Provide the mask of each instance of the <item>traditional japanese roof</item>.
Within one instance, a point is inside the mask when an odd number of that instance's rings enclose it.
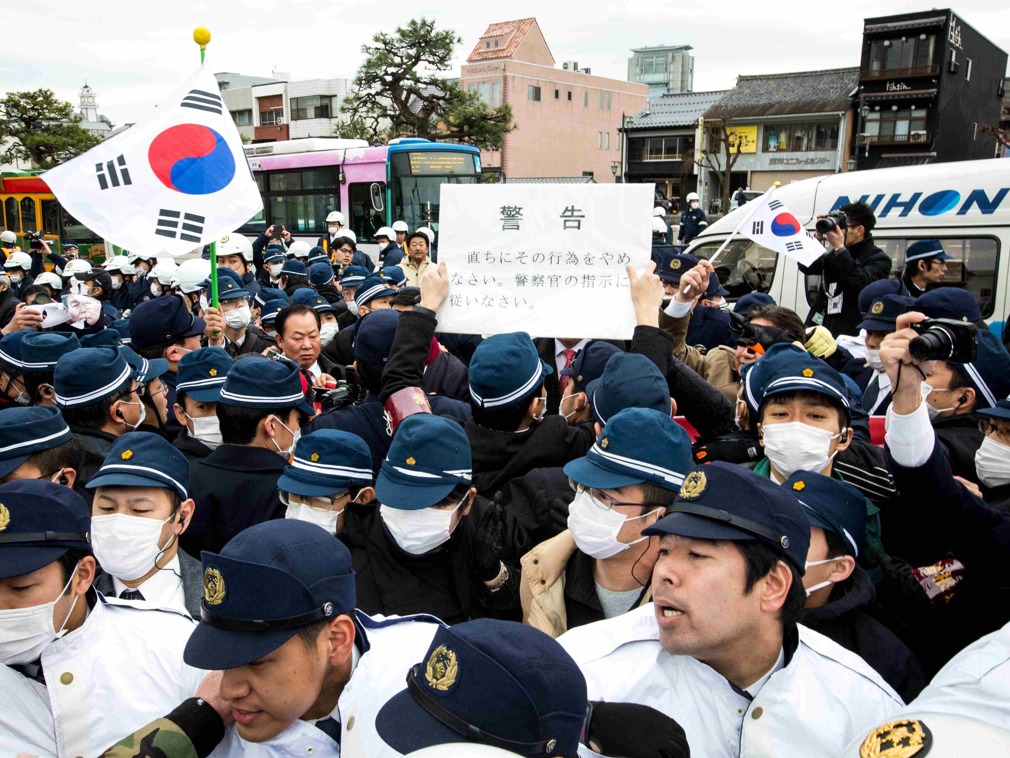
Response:
[[[629,130],[682,127],[694,127],[701,116],[728,92],[724,91],[681,93],[664,95],[650,99],[648,106],[625,121],[624,129]]]
[[[705,118],[732,118],[837,112],[849,110],[851,94],[857,89],[859,69],[854,67],[838,69],[738,77],[737,85],[704,114]]]

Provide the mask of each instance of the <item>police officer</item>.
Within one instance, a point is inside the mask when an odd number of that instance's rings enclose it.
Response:
[[[890,381],[880,361],[879,353],[881,342],[886,335],[893,332],[896,319],[912,307],[914,300],[906,296],[890,294],[882,296],[873,300],[863,321],[858,324],[858,329],[866,331],[866,364],[872,372],[863,392],[861,404],[868,415],[885,415],[891,400]]]
[[[269,287],[276,287],[284,263],[287,259],[286,249],[280,244],[270,244],[267,247],[263,257],[263,262],[258,271],[257,275],[257,279],[262,288]]]
[[[397,291],[388,280],[377,274],[366,276],[354,289],[353,310],[359,322],[365,316],[372,312],[391,308],[391,302]],[[334,369],[350,365],[354,359],[353,344],[358,329],[346,328],[340,329],[323,351],[322,355],[329,368]],[[348,310],[353,309],[349,303]]]
[[[335,241],[341,236],[341,231],[346,224],[345,215],[338,211],[332,211],[326,216],[327,233],[319,238],[316,244],[324,249],[328,254],[332,253]]]
[[[26,751],[38,755],[96,755],[125,735],[149,722],[195,691],[203,675],[183,663],[182,652],[194,624],[184,613],[159,610],[126,601],[105,598],[92,587],[97,569],[90,540],[91,524],[87,503],[71,489],[48,481],[19,481],[0,486],[0,517],[0,641],[0,693],[5,707],[0,708],[0,754],[13,756]]]
[[[695,468],[686,476],[670,513],[645,532],[660,537],[659,554],[652,580],[653,603],[619,617],[576,628],[558,639],[584,671],[590,700],[629,700],[651,706],[677,719],[684,728],[693,753],[715,758],[722,756],[834,755],[881,716],[902,706],[902,700],[867,664],[825,637],[796,624],[806,597],[801,583],[811,530],[803,508],[790,491],[736,465],[717,462]]]
[[[252,322],[252,313],[250,303],[251,294],[238,278],[239,275],[229,268],[218,268],[218,290],[219,310],[224,322],[225,349],[233,358],[243,354],[254,353],[260,354],[273,345],[273,341],[266,338]]]
[[[687,194],[688,209],[682,212],[677,240],[682,244],[687,245],[703,231],[707,228],[709,222],[705,213],[700,207],[700,198],[697,193],[693,192]]]
[[[54,407],[19,407],[0,410],[0,483],[18,480],[45,479],[73,488],[76,480],[78,470],[83,462],[83,450],[74,437],[58,409]]]
[[[250,297],[254,297],[259,293],[260,285],[256,278],[256,273],[253,268],[253,252],[250,240],[242,234],[233,233],[222,237],[217,241],[216,255],[219,266],[228,268],[238,274],[242,287],[248,292]]]
[[[309,282],[318,294],[334,305],[343,302],[342,294],[335,284],[335,277],[332,265],[326,259],[309,265]]]
[[[21,346],[21,352],[25,389],[31,397],[33,405],[46,405],[55,406],[53,375],[57,362],[61,356],[77,349],[81,346],[76,334],[70,333],[38,332],[31,331],[25,334]]]
[[[224,382],[233,364],[232,359],[223,348],[210,347],[198,349],[186,354],[180,361],[177,375],[176,400],[172,409],[177,422],[183,427],[172,443],[191,463],[195,460],[204,458],[223,443],[220,422],[217,416],[217,405]]]
[[[928,290],[936,288],[942,281],[947,269],[946,261],[951,260],[951,256],[946,254],[939,240],[933,239],[918,240],[907,247],[905,257],[905,267],[901,278],[911,297],[917,297],[923,294]]]

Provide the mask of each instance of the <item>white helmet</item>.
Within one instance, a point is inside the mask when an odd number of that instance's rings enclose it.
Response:
[[[8,230],[4,230],[0,235],[0,242],[12,244],[16,243],[17,238],[15,232]]]
[[[128,262],[132,264],[141,261],[147,261],[152,258],[157,258],[157,254],[152,254],[129,251],[125,252]]]
[[[4,268],[7,269],[20,268],[30,272],[32,265],[32,260],[29,254],[22,252],[13,252],[4,263]]]
[[[171,285],[178,267],[173,260],[165,258],[158,261],[157,265],[153,268],[151,272],[158,282],[166,286]]]
[[[668,228],[664,220],[658,217],[654,217],[652,224],[652,231],[654,235],[666,235]]]
[[[47,285],[57,291],[62,290],[63,285],[61,279],[57,274],[50,272],[42,272],[35,279],[35,283]]]
[[[428,227],[419,227],[415,230],[415,234],[419,232],[423,234],[428,238],[429,246],[433,244],[435,236],[434,231]]]
[[[695,192],[690,192],[686,197],[687,202],[696,201],[700,201],[699,195]]]
[[[68,279],[79,273],[87,273],[92,271],[92,265],[87,259],[74,259],[69,261],[63,273],[63,277]]]
[[[210,262],[201,258],[186,260],[177,267],[171,284],[187,295],[202,290],[201,283],[210,276],[211,269]]]
[[[135,269],[133,265],[125,255],[119,255],[107,260],[103,267],[107,272],[117,272],[126,275],[135,275]]]
[[[293,240],[289,246],[287,251],[288,255],[297,258],[307,258],[312,247],[309,243],[303,240]]]
[[[385,237],[391,241],[395,239],[395,233],[392,228],[387,226],[383,226],[375,232],[375,237]]]
[[[334,211],[329,213],[326,219],[326,224],[334,223],[338,223],[342,226],[346,225],[345,224],[345,218],[342,212]]]
[[[408,226],[405,221],[398,220],[393,223],[392,228],[394,232],[401,232],[405,233],[409,231]]]
[[[232,233],[233,234],[221,236],[216,242],[216,256],[241,255],[245,262],[249,263],[253,262],[253,254],[252,245],[249,239],[245,236],[240,234]]]
[[[661,206],[656,206],[653,210],[653,217],[662,217],[666,215],[666,210]]]
[[[356,246],[357,242],[356,235],[352,229],[348,228],[342,228],[339,233],[339,236],[351,240]]]

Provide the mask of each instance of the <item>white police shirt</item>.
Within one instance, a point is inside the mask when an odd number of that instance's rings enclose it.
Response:
[[[339,698],[336,711],[331,715],[341,723],[341,745],[337,744],[311,722],[297,721],[272,740],[260,743],[250,743],[241,739],[234,725],[227,729],[223,740],[211,754],[211,758],[339,758],[378,758],[402,755],[384,743],[375,729],[375,720],[380,709],[392,696],[405,689],[407,673],[411,666],[423,660],[440,622],[432,616],[413,616],[398,618],[370,617],[358,611],[357,618],[366,635],[368,650],[361,655],[354,668],[350,679]]]
[[[23,751],[40,756],[94,756],[151,721],[166,714],[188,697],[192,697],[206,673],[183,664],[183,649],[196,623],[185,614],[145,607],[96,594],[97,599],[82,627],[49,644],[40,658],[46,687],[5,666],[0,682],[0,756],[13,756]]]
[[[692,754],[709,758],[775,758],[794,756],[834,758],[855,737],[904,705],[899,696],[860,658],[812,630],[799,626],[799,644],[789,662],[771,673],[751,700],[713,669],[691,657],[666,653],[659,642],[659,631],[652,603],[618,617],[575,628],[557,639],[579,665],[587,681],[589,699],[649,705],[676,720],[685,730]],[[596,755],[582,748],[579,755]]]

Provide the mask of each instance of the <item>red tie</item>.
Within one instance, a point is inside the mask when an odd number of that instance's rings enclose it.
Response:
[[[561,368],[566,369],[570,367],[573,361],[575,354],[575,350],[566,348],[562,350],[562,354],[565,360],[564,366]],[[559,379],[559,385],[561,391],[563,394],[571,380],[571,377],[567,375],[561,375]]]

